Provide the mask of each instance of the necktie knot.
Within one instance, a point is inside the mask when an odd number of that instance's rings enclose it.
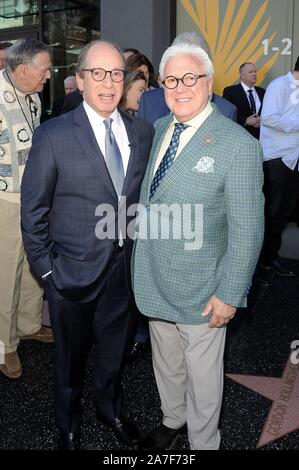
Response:
[[[178,136],[188,127],[189,127],[189,126],[183,123],[176,123],[175,125],[174,134]]]
[[[106,130],[110,132],[111,131],[111,127],[113,119],[111,118],[107,118],[103,121],[105,126]]]

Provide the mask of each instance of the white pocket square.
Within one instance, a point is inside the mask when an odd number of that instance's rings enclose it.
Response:
[[[206,156],[200,159],[192,169],[192,171],[195,171],[201,173],[214,173],[214,165],[215,161],[211,158]]]

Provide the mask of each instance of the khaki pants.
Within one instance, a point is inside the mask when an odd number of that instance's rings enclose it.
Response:
[[[208,323],[197,325],[188,325],[155,320],[149,320],[154,372],[161,401],[161,407],[163,414],[163,425],[173,429],[179,428],[187,422],[190,450],[218,450],[220,443],[220,434],[218,427],[223,391],[223,358],[226,332],[226,328],[209,328]]]
[[[0,222],[1,226],[0,233],[0,340],[4,343],[5,349],[5,353],[16,351],[19,343],[20,336],[33,334],[41,328],[41,318],[43,302],[43,290],[38,282],[31,273],[24,249],[22,239],[20,227],[20,203],[11,194],[11,200],[7,200],[9,195],[5,195],[5,199],[0,196]]]

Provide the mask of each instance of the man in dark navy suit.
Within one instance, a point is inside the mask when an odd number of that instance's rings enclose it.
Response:
[[[237,122],[244,127],[252,135],[259,140],[260,130],[260,117],[265,90],[261,87],[255,86],[257,79],[257,69],[255,64],[248,62],[241,65],[239,70],[240,72],[240,83],[232,86],[226,87],[223,92],[223,97],[232,103],[237,107],[238,114],[238,118]]]
[[[120,440],[129,445],[134,445],[140,437],[137,428],[122,415],[122,398],[121,375],[123,360],[134,309],[130,281],[130,263],[133,241],[126,236],[127,227],[133,223],[134,215],[128,217],[126,209],[138,202],[141,183],[148,160],[153,134],[152,126],[137,118],[133,118],[118,111],[117,107],[123,91],[124,59],[116,45],[102,41],[94,41],[83,48],[78,60],[77,79],[79,88],[83,93],[84,103],[71,112],[48,121],[37,130],[23,179],[22,196],[22,232],[29,262],[38,276],[43,279],[48,300],[56,347],[55,386],[56,422],[60,432],[60,447],[71,450],[79,448],[82,416],[81,399],[86,361],[93,342],[95,346],[95,378],[98,419],[107,424]]]

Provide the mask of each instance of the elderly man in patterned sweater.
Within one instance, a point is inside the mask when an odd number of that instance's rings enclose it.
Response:
[[[33,131],[39,124],[41,108],[38,92],[42,91],[44,85],[50,77],[51,62],[48,47],[40,41],[27,38],[19,41],[11,47],[6,60],[6,68],[0,72],[0,218],[1,222],[0,243],[0,371],[11,379],[16,379],[22,375],[22,367],[17,350],[20,339],[30,339],[48,343],[53,341],[52,330],[41,326],[41,316],[43,301],[43,290],[30,271],[23,246],[20,228],[20,189],[22,177],[31,145]]]

